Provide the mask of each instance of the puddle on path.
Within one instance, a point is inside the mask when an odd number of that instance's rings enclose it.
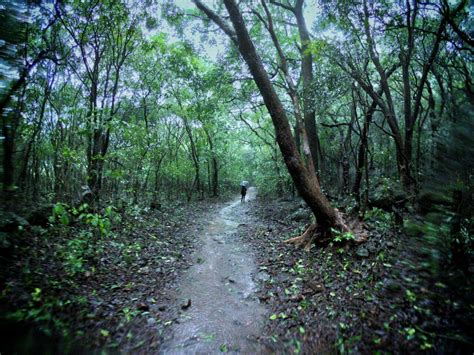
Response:
[[[238,211],[240,203],[240,198],[221,210],[209,224],[202,235],[202,248],[195,256],[197,263],[190,268],[181,281],[178,299],[179,305],[184,304],[184,299],[191,299],[191,306],[180,315],[178,322],[172,325],[170,338],[164,342],[160,352],[164,354],[175,354],[218,353],[222,351],[246,353],[261,353],[265,349],[256,339],[260,333],[265,313],[265,309],[255,296],[256,286],[251,276],[256,273],[255,262],[245,246],[233,238],[232,234],[236,232],[239,223],[245,223],[245,217],[239,217]],[[248,199],[255,198],[256,190],[250,187],[247,195]]]

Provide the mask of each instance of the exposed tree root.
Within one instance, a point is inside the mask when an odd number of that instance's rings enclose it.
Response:
[[[348,226],[344,221],[344,214],[337,209],[335,209],[336,215],[336,229],[343,233],[351,232],[351,230]]]
[[[305,250],[309,250],[311,246],[311,244],[316,234],[317,228],[317,224],[313,223],[306,229],[304,233],[299,236],[295,237],[289,239],[284,241],[284,243],[293,243],[298,247],[305,245]]]
[[[303,246],[306,251],[309,251],[314,241],[316,243],[320,245],[325,245],[333,239],[334,235],[331,229],[321,229],[316,223],[312,223],[301,235],[285,240],[284,243],[294,244],[297,248]],[[367,239],[367,232],[363,226],[365,225],[356,218],[350,219],[346,217],[343,213],[336,209],[336,226],[333,228],[343,233],[351,233],[354,237],[353,242],[357,244],[364,243]]]

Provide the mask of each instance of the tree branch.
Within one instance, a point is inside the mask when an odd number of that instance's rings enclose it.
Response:
[[[234,43],[234,44],[238,46],[237,38],[235,32],[225,21],[225,20],[199,0],[192,0],[199,10],[200,10],[206,14],[206,16],[221,28],[229,37]]]

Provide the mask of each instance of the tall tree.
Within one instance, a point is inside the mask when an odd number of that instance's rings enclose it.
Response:
[[[316,122],[316,113],[315,104],[312,99],[311,91],[311,87],[313,79],[313,56],[310,47],[311,40],[310,35],[303,12],[304,0],[297,0],[293,6],[288,3],[287,4],[272,0],[271,3],[289,11],[294,15],[297,24],[300,40],[301,66],[301,74],[303,85],[303,101],[304,123],[305,128],[308,139],[308,143],[314,167],[317,173],[321,168],[319,158],[321,150]],[[264,0],[261,1],[264,5]]]
[[[243,18],[238,6],[234,0],[225,0],[224,3],[233,26],[233,30],[226,21],[199,0],[193,0],[198,8],[203,12],[224,31],[238,48],[240,53],[247,64],[271,117],[276,133],[276,138],[286,165],[298,191],[315,215],[317,223],[322,233],[330,234],[331,228],[336,228],[342,231],[347,231],[348,227],[343,222],[340,214],[331,205],[326,197],[321,191],[315,171],[306,167],[298,151],[285,110],[274,88],[251,39]],[[312,225],[297,241],[306,241],[308,237],[312,237],[316,227]]]
[[[136,18],[126,5],[113,2],[105,2],[95,1],[93,2],[79,5],[75,12],[69,14],[67,9],[56,5],[56,12],[78,51],[77,62],[71,63],[72,69],[88,90],[88,110],[86,115],[89,119],[88,126],[89,134],[87,152],[88,165],[87,172],[87,182],[94,197],[98,198],[101,189],[104,164],[110,141],[111,124],[119,109],[118,97],[120,80],[125,61],[136,46],[137,23]]]
[[[408,0],[399,4],[377,4],[367,1],[350,5],[348,9],[344,6],[341,15],[341,22],[349,21],[354,30],[351,35],[361,45],[356,48],[362,53],[354,54],[354,46],[350,45],[343,54],[338,47],[335,54],[339,64],[376,103],[383,113],[389,128],[389,134],[395,143],[397,167],[401,183],[409,195],[413,198],[416,191],[417,175],[413,161],[413,143],[416,126],[421,119],[422,105],[428,85],[431,70],[446,38],[445,32],[448,21],[464,10],[468,2],[462,1],[452,9],[440,11],[439,16],[433,18],[428,15],[432,5]],[[402,69],[396,85],[389,79],[391,72]],[[366,65],[359,65],[364,56],[373,69],[372,74]],[[381,12],[390,20],[386,23],[380,19]],[[382,44],[395,49],[387,51],[381,50]],[[397,99],[401,99],[402,111],[398,109]],[[394,35],[385,35],[384,31],[394,31]],[[380,84],[380,92],[377,92],[376,84]]]
[[[45,60],[56,60],[54,55],[55,39],[52,29],[57,21],[57,16],[51,14],[47,8],[37,4],[14,1],[6,1],[0,14],[0,35],[3,43],[0,50],[0,79],[2,83],[0,90],[0,118],[2,122],[2,147],[3,151],[2,158],[2,181],[4,198],[8,201],[12,200],[16,188],[15,183],[15,168],[14,159],[17,140],[17,130],[21,123],[26,89],[30,75]],[[12,72],[17,74],[12,76]]]

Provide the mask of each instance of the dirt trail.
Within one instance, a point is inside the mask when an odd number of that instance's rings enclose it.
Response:
[[[196,253],[196,263],[182,278],[176,302],[181,307],[187,305],[187,300],[191,299],[191,306],[181,311],[178,319],[171,328],[170,335],[161,348],[163,354],[206,353],[215,353],[221,351],[250,353],[261,352],[262,347],[257,340],[266,310],[259,302],[255,295],[256,286],[252,278],[256,271],[255,263],[247,248],[232,236],[240,223],[245,223],[245,214],[240,213],[240,198],[220,210],[218,215],[209,224],[202,235],[202,249]],[[249,188],[247,200],[255,198],[256,192],[255,188]]]

